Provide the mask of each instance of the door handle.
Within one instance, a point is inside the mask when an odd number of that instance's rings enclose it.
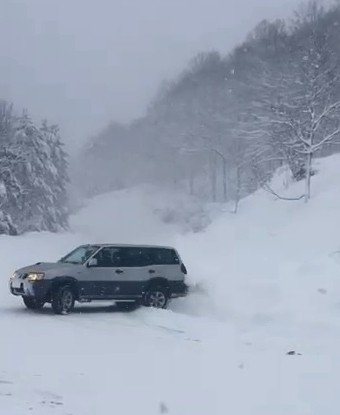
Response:
[[[116,269],[115,271],[117,274],[121,274],[125,272],[124,271],[120,269]]]
[[[151,269],[148,271],[150,274],[154,274],[155,272],[155,270]]]

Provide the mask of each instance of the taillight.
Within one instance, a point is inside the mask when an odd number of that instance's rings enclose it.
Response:
[[[181,267],[181,272],[186,275],[187,274],[187,270],[184,264],[182,262]]]

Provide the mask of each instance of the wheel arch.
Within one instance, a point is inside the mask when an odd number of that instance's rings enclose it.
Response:
[[[168,279],[167,279],[164,277],[155,277],[150,279],[149,279],[145,287],[145,292],[147,292],[152,286],[156,285],[160,285],[166,287],[170,295],[170,285]]]
[[[58,288],[65,285],[70,285],[75,295],[75,297],[78,301],[80,292],[79,291],[79,286],[78,282],[74,277],[66,276],[60,276],[53,278],[51,281],[51,285],[49,291],[49,298],[51,298],[52,293]]]

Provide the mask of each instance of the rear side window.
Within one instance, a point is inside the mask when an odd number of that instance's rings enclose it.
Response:
[[[121,248],[122,254],[122,266],[125,267],[140,267],[149,265],[150,263],[149,257],[143,248],[133,247],[129,248]]]
[[[150,262],[155,265],[175,265],[180,263],[180,261],[177,254],[176,254],[175,250],[171,249],[163,248],[150,248],[149,251]]]

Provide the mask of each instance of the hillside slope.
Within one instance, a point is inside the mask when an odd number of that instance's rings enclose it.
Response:
[[[194,209],[190,201],[156,193],[154,189],[130,190],[103,195],[89,202],[71,221],[72,232],[61,234],[29,234],[19,237],[0,237],[1,267],[0,304],[0,412],[7,415],[42,414],[62,414],[103,415],[114,409],[123,414],[196,414],[279,415],[338,414],[340,403],[337,385],[340,379],[340,242],[339,187],[340,156],[334,156],[317,162],[318,175],[313,178],[313,198],[309,204],[279,200],[262,190],[242,201],[238,215],[230,213],[231,207],[225,206],[223,212],[207,215],[214,220],[204,231],[193,233],[183,228],[187,211]],[[40,313],[31,313],[24,309],[20,300],[8,295],[7,280],[14,268],[40,260],[54,260],[79,243],[98,241],[172,244],[178,248],[189,270],[193,292],[188,298],[174,301],[166,311],[141,309],[131,313],[118,313],[114,309],[95,305],[78,307],[71,316],[54,316],[48,306]],[[303,182],[287,187],[285,173],[278,173],[272,184],[276,191],[287,196],[299,195]],[[172,205],[181,207],[180,223],[164,223],[162,211]]]

